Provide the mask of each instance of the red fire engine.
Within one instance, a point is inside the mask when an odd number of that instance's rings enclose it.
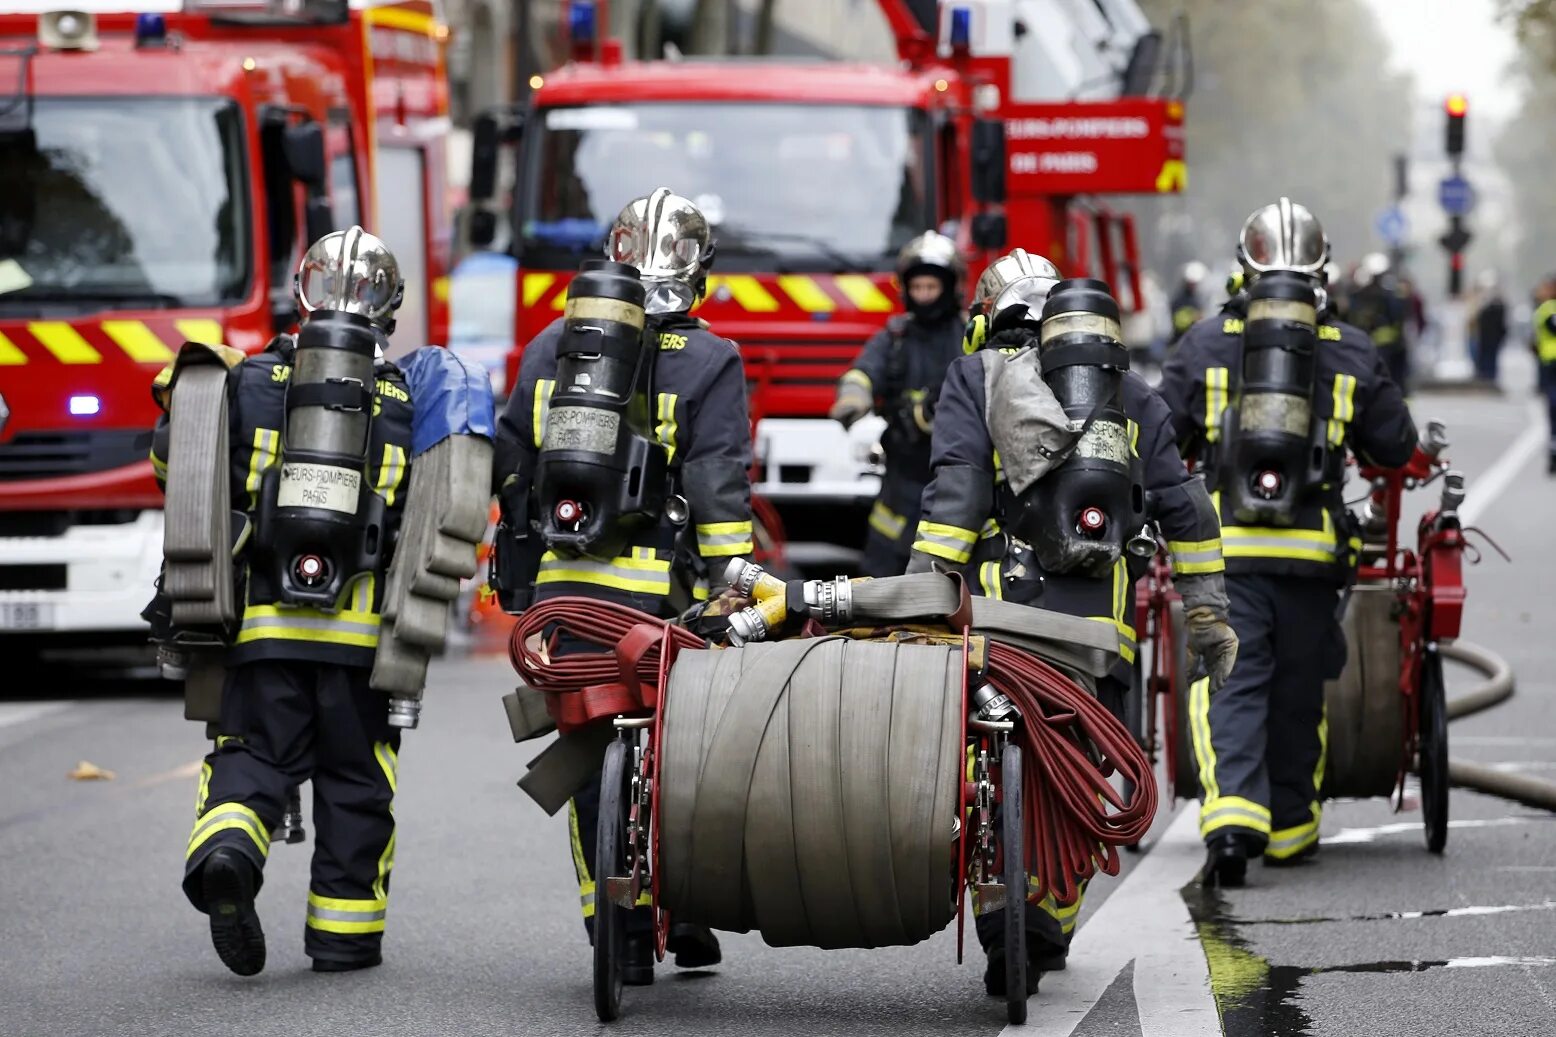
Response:
[[[427,0],[382,5],[332,0],[156,0],[135,12],[77,0],[54,10],[38,0],[22,0],[0,16],[0,647],[7,657],[50,643],[47,634],[144,640],[139,612],[149,599],[161,556],[161,502],[146,454],[155,413],[150,381],[185,340],[221,342],[252,352],[293,323],[292,278],[304,247],[322,233],[358,222],[376,231],[395,249],[407,282],[395,349],[443,341],[447,330],[446,273],[449,245],[444,181],[447,98],[442,58],[447,31]]]
[[[714,225],[718,258],[698,315],[741,346],[752,388],[760,493],[779,504],[793,536],[797,520],[834,542],[840,535],[838,502],[868,502],[878,485],[869,473],[881,423],[860,422],[850,434],[825,418],[839,375],[900,304],[892,272],[897,249],[929,227],[955,236],[975,277],[988,261],[1017,244],[1050,257],[1070,276],[1090,274],[1108,279],[1128,306],[1141,302],[1133,224],[1097,203],[1096,194],[1178,192],[1184,183],[1182,103],[1145,84],[1160,81],[1160,42],[1129,0],[1057,4],[1107,27],[1100,10],[1137,20],[1131,38],[1145,41],[1118,70],[1113,96],[1099,100],[1027,100],[1074,93],[1052,79],[1052,54],[1080,41],[1084,20],[1065,24],[1069,34],[1034,52],[1035,37],[1054,28],[1023,10],[1028,0],[879,1],[901,58],[897,64],[703,59],[624,62],[618,41],[603,38],[594,0],[572,0],[567,17],[573,60],[544,76],[526,109],[489,117],[477,125],[470,197],[479,204],[493,194],[500,142],[518,142],[510,250],[518,261],[516,340],[507,378],[511,385],[523,345],[562,311],[571,275],[585,256],[597,255],[606,227],[624,202],[662,184],[694,200]],[[485,211],[471,221],[476,245],[492,241],[496,219]],[[1078,49],[1071,63],[1082,69],[1096,56]]]

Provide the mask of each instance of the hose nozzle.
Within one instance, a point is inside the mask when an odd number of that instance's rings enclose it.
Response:
[[[388,722],[391,727],[406,729],[414,729],[418,727],[421,704],[418,700],[397,698],[391,698],[389,702],[388,715]]]
[[[1420,441],[1420,447],[1423,452],[1434,459],[1440,455],[1449,445],[1445,424],[1437,420],[1432,420],[1427,423],[1427,428]]]
[[[812,616],[825,625],[833,625],[847,622],[853,618],[853,604],[852,585],[849,577],[840,575],[828,580],[815,580],[806,582],[803,587],[803,597],[808,610]]]
[[[742,597],[753,598],[760,600],[787,593],[783,582],[766,571],[762,566],[743,558],[732,558],[725,571],[724,578],[726,583]]]
[[[1457,471],[1449,471],[1444,477],[1444,482],[1441,494],[1441,510],[1444,515],[1456,513],[1466,497],[1464,473]]]

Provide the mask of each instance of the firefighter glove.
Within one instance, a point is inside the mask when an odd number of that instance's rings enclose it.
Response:
[[[873,402],[868,391],[857,383],[845,380],[840,386],[837,397],[828,414],[829,418],[839,421],[846,430],[871,411]]]
[[[1238,637],[1230,625],[1225,611],[1205,604],[1187,611],[1187,644],[1189,671],[1193,673],[1202,661],[1212,692],[1219,690],[1231,673],[1236,661],[1238,649]]]

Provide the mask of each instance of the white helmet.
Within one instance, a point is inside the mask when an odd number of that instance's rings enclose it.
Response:
[[[1011,285],[1020,280],[1033,277],[1045,279],[1050,282],[1049,288],[1063,277],[1055,265],[1047,259],[1020,248],[1015,248],[989,265],[980,277],[974,289],[972,304],[975,311],[988,314],[991,303]]]
[[[383,241],[358,226],[327,234],[311,245],[303,257],[294,280],[294,295],[303,318],[318,310],[342,311],[366,317],[387,331],[392,331],[394,311],[402,304],[404,283],[394,256]]]
[[[609,232],[605,250],[607,259],[637,267],[648,290],[645,308],[649,314],[689,310],[703,292],[706,272],[713,260],[714,251],[709,223],[697,205],[663,187],[631,201],[618,214]]]

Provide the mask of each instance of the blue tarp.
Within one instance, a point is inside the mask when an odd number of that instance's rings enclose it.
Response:
[[[451,435],[475,435],[495,440],[495,417],[492,391],[487,371],[444,348],[423,346],[397,362],[405,376],[414,406],[412,456],[418,456]]]

